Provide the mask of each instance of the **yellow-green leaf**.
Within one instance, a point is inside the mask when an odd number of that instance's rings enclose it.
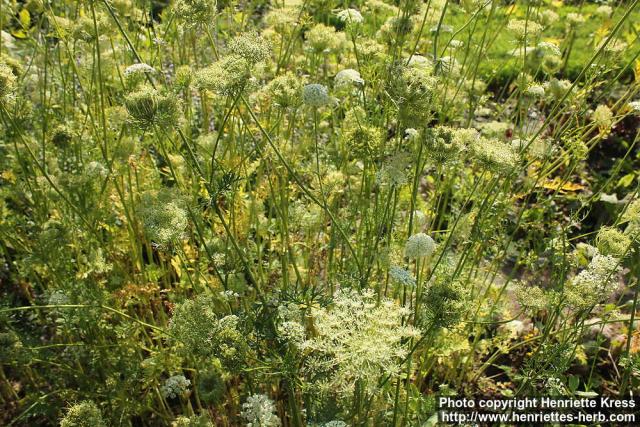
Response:
[[[636,176],[632,173],[631,173],[622,177],[618,182],[618,186],[625,187],[625,188],[629,186],[633,181],[635,177]]]
[[[31,19],[29,11],[25,9],[22,9],[19,13],[19,19],[23,29],[27,29],[30,27]]]
[[[11,35],[12,35],[17,38],[22,39],[23,39],[27,38],[27,34],[21,29],[15,29],[11,30]]]

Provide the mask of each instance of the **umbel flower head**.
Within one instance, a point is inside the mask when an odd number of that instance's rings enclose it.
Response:
[[[60,427],[108,427],[105,422],[99,409],[93,401],[84,401],[79,403],[72,405],[68,410],[64,417],[60,422]]]
[[[315,84],[308,84],[303,87],[302,94],[302,99],[305,104],[312,107],[319,107],[327,105],[331,103],[331,99],[328,93],[327,87],[321,84],[313,83]]]
[[[0,62],[0,102],[3,102],[8,99],[12,95],[15,90],[16,86],[16,77],[12,70],[8,65],[3,62]]]
[[[127,67],[124,71],[124,76],[126,81],[133,87],[134,87],[141,83],[146,79],[147,75],[151,75],[156,73],[155,69],[149,65],[145,63],[137,63]]]
[[[255,32],[247,32],[235,37],[229,44],[229,49],[232,54],[239,56],[243,58],[250,63],[253,64],[264,61],[268,58],[271,52],[271,46],[269,42]]]
[[[130,116],[131,122],[142,129],[146,129],[156,126],[167,128],[175,125],[179,117],[179,105],[178,101],[172,94],[166,93],[162,93],[148,86],[145,86],[140,89],[128,95],[125,99],[125,106]]]
[[[520,159],[518,154],[512,146],[496,139],[489,139],[484,137],[480,137],[474,141],[471,147],[474,156],[481,166],[496,173],[509,173],[516,167]]]
[[[184,350],[193,355],[205,358],[218,358],[223,365],[228,369],[235,371],[243,364],[248,350],[247,337],[239,329],[239,319],[236,315],[218,316],[215,309],[215,302],[210,296],[202,295],[192,300],[188,300],[176,306],[169,324],[169,331],[176,341],[184,346]]]
[[[605,105],[599,105],[593,113],[592,118],[594,122],[602,132],[607,132],[610,130],[613,123],[613,114],[610,108]]]
[[[346,69],[337,73],[335,77],[335,86],[340,87],[354,85],[360,85],[364,84],[364,80],[362,79],[360,74],[357,70],[351,69]]]
[[[242,406],[241,416],[247,421],[247,427],[276,427],[281,425],[280,421],[276,414],[276,407],[274,403],[267,395],[261,394],[255,394],[247,398],[247,401]]]
[[[426,129],[424,141],[427,155],[433,160],[439,163],[442,163],[454,160],[459,156],[459,154],[466,150],[466,145],[472,140],[478,137],[477,131],[473,129],[462,129],[458,130],[445,126],[437,126],[439,127]]]
[[[425,64],[408,65],[397,63],[393,67],[390,73],[390,79],[386,82],[388,92],[400,110],[400,114],[405,126],[410,127],[417,127],[421,125],[427,117],[431,114],[434,91],[437,81],[432,74],[433,68]]]
[[[363,108],[358,106],[350,110],[346,113],[342,128],[342,138],[350,151],[356,158],[362,158],[365,156],[377,156],[380,152],[380,148],[384,141],[385,134],[382,128],[371,125]]]
[[[530,39],[536,37],[542,31],[543,27],[535,21],[514,19],[509,21],[507,28],[512,31],[517,41],[521,41],[525,39],[525,37]]]
[[[244,89],[250,76],[250,64],[248,60],[238,55],[229,55],[205,68],[198,71],[195,78],[196,86],[200,89],[210,90],[224,96],[233,95]]]
[[[188,225],[188,215],[182,198],[175,190],[164,188],[159,190],[151,190],[142,194],[140,204],[139,213],[142,219],[145,232],[150,239],[155,243],[162,246],[170,244],[182,238],[184,232]]]
[[[389,268],[389,275],[394,281],[398,282],[401,286],[416,287],[416,280],[411,273],[407,270],[398,266],[394,265]]]
[[[348,8],[340,11],[336,14],[339,20],[346,23],[347,25],[352,24],[360,24],[365,21],[362,15],[357,9]]]
[[[604,255],[610,255],[617,258],[621,258],[626,255],[632,242],[631,237],[620,231],[616,228],[610,227],[604,227],[599,230],[596,239],[596,245],[599,251]]]
[[[332,26],[327,26],[323,24],[315,24],[306,34],[306,44],[309,49],[317,53],[326,53],[339,51],[346,42],[346,38],[343,32],[336,32],[336,29]]]
[[[564,300],[566,304],[578,310],[582,310],[590,308],[599,303],[606,301],[610,296],[617,286],[617,274],[620,270],[618,258],[607,255],[603,255],[598,253],[592,259],[589,265],[583,270],[571,279],[564,287]]]
[[[403,359],[408,353],[408,343],[405,338],[419,336],[418,331],[410,326],[401,323],[408,310],[397,305],[394,301],[383,299],[379,303],[372,289],[359,292],[355,290],[341,289],[334,296],[333,303],[329,306],[310,310],[315,335],[303,343],[301,349],[309,352],[302,371],[310,378],[309,386],[321,394],[328,393],[344,396],[352,395],[356,383],[361,383],[368,393],[378,393],[378,378],[383,375],[395,376],[401,372]]]
[[[137,63],[127,67],[124,72],[124,77],[129,77],[136,74],[154,73],[157,71],[152,67],[145,63]]]
[[[621,222],[627,222],[634,223],[640,226],[640,199],[636,199],[631,201],[622,215]]]
[[[462,284],[458,281],[437,280],[429,286],[422,297],[423,303],[423,318],[420,319],[420,324],[429,328],[433,327],[440,328],[446,328],[456,324],[461,318],[466,300],[464,290]]]
[[[275,78],[267,84],[265,91],[270,97],[274,104],[282,108],[295,108],[300,106],[302,102],[302,93],[303,81],[293,73],[288,72]]]
[[[171,427],[214,427],[214,425],[207,414],[203,414],[199,416],[195,415],[190,417],[183,416],[179,416],[176,420],[172,422]]]
[[[160,391],[164,398],[168,398],[172,399],[180,396],[187,392],[191,383],[191,381],[187,379],[182,375],[176,375],[167,379],[162,387]]]
[[[424,233],[418,233],[409,237],[406,243],[404,252],[406,257],[412,259],[417,259],[427,257],[433,254],[436,248],[436,245],[434,241],[431,237]]]
[[[185,25],[191,27],[212,23],[216,12],[216,0],[175,0],[173,7],[173,11],[176,17],[184,21]]]

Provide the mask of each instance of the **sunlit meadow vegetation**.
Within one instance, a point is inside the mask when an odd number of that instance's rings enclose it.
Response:
[[[273,0],[166,0],[0,1],[0,424],[20,426],[419,426],[436,424],[436,396],[626,396],[640,391],[640,325],[637,319],[640,221],[638,128],[640,123],[640,7],[637,0],[616,2],[525,0]]]

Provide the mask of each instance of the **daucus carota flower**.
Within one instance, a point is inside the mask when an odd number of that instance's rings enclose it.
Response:
[[[93,401],[84,401],[79,403],[72,405],[68,410],[64,417],[60,422],[60,427],[106,427],[107,425],[103,419],[101,411]]]
[[[515,36],[516,40],[521,41],[527,38],[534,38],[542,31],[543,27],[535,21],[527,20],[514,19],[509,21],[507,27]]]
[[[159,190],[151,190],[142,194],[139,211],[147,236],[155,243],[159,245],[168,245],[182,238],[188,223],[188,214],[184,206],[184,202],[182,198],[176,191],[169,189],[163,189]]]
[[[636,222],[640,223],[640,199],[636,199],[631,201],[621,217],[621,222]]]
[[[557,45],[553,43],[545,41],[543,41],[539,43],[538,42],[537,49],[543,52],[544,54],[549,53],[557,56],[561,56],[562,53]]]
[[[127,67],[124,71],[124,77],[130,77],[134,75],[141,74],[150,73],[154,73],[157,71],[152,67],[145,63],[137,63]]]
[[[525,94],[532,97],[536,98],[540,98],[544,96],[545,94],[544,86],[537,84],[532,84],[526,89]]]
[[[559,15],[555,12],[552,10],[548,9],[544,9],[541,13],[540,11],[539,19],[542,24],[546,26],[550,25],[554,23],[559,20]]]
[[[271,46],[269,42],[255,32],[247,32],[235,37],[229,44],[229,49],[231,53],[241,57],[250,63],[253,64],[264,61],[268,58],[271,52]]]
[[[348,150],[356,157],[361,158],[364,156],[377,156],[384,139],[384,130],[370,124],[365,111],[362,107],[355,107],[346,113],[342,129],[342,138],[347,146]]]
[[[631,238],[616,228],[610,227],[604,227],[599,230],[596,239],[596,245],[599,251],[604,255],[609,255],[617,258],[621,258],[626,255],[632,242]]]
[[[0,103],[8,100],[15,90],[16,86],[16,81],[17,79],[11,68],[6,64],[2,62],[0,65]]]
[[[340,11],[337,14],[338,19],[348,24],[359,24],[365,21],[361,13],[355,9],[349,8]]]
[[[621,218],[621,223],[628,223],[624,231],[624,234],[635,240],[640,239],[640,199],[636,199],[630,203]]]
[[[247,421],[247,427],[273,427],[280,426],[281,422],[276,414],[276,407],[274,403],[267,395],[261,394],[255,394],[250,396],[242,406],[241,416]]]
[[[613,114],[609,107],[605,105],[599,105],[593,113],[592,118],[594,122],[598,127],[602,131],[606,132],[610,129],[613,123]]]
[[[466,302],[466,297],[462,285],[459,281],[451,280],[437,280],[429,286],[422,297],[423,309],[421,315],[420,324],[428,328],[435,327],[441,327],[445,328],[456,324],[460,319],[464,313],[464,306]]]
[[[199,416],[194,415],[190,417],[183,416],[179,416],[176,420],[172,422],[171,427],[214,427],[214,425],[206,414],[203,414]]]
[[[481,132],[484,136],[491,137],[502,138],[512,127],[511,123],[504,122],[500,121],[489,121],[481,124]],[[523,84],[528,86],[529,82],[523,82]]]
[[[351,69],[346,69],[337,73],[335,77],[335,86],[340,87],[352,85],[360,85],[364,84],[364,80],[361,78],[360,74],[357,70]]]
[[[628,103],[629,108],[631,108],[636,114],[639,113],[640,113],[640,101],[632,101]]]
[[[306,334],[303,322],[303,314],[296,304],[290,303],[288,304],[283,304],[278,307],[278,320],[276,328],[278,335],[281,339],[298,347],[305,339]]]
[[[417,259],[427,257],[433,254],[436,248],[435,241],[431,237],[424,233],[418,233],[409,237],[405,245],[404,251],[405,257],[412,259]]]
[[[628,44],[619,38],[614,38],[610,39],[607,37],[602,40],[596,46],[596,50],[599,50],[601,47],[605,51],[612,54],[618,54],[624,52],[628,48]]]
[[[239,329],[239,318],[234,315],[221,316],[216,313],[214,300],[206,295],[202,295],[191,300],[187,300],[174,308],[173,316],[169,324],[169,331],[175,337],[177,342],[182,344],[188,353],[205,358],[217,357],[227,369],[235,370],[243,364],[248,350],[247,337]]]
[[[244,88],[250,76],[250,63],[244,58],[238,55],[229,55],[203,69],[199,70],[196,74],[195,82],[197,87],[201,89],[211,90],[221,95],[233,95]]]
[[[417,130],[413,128],[406,128],[405,131],[404,136],[404,140],[408,142],[412,141],[416,141],[419,137],[421,133]]]
[[[558,100],[563,98],[566,94],[571,88],[572,84],[569,80],[560,80],[555,78],[546,83],[545,82],[546,93],[551,95],[553,98]]]
[[[547,308],[549,302],[544,290],[537,286],[533,285],[527,285],[521,282],[516,282],[514,288],[514,292],[517,302],[524,308],[531,311],[538,311]]]
[[[421,68],[426,69],[428,73],[433,69],[433,61],[421,55],[414,54],[410,57],[407,65],[411,67],[417,68]]]
[[[449,44],[449,47],[453,49],[458,49],[464,46],[464,42],[460,40],[454,39],[455,40],[451,40]]]
[[[439,127],[427,129],[424,140],[427,155],[433,160],[439,163],[455,160],[459,154],[466,150],[467,137],[464,134],[468,130],[464,129],[457,130],[446,126],[437,126]],[[470,133],[468,137],[478,137],[476,130],[469,130]]]
[[[193,71],[189,65],[181,65],[176,68],[175,77],[174,83],[176,87],[181,88],[185,88],[189,86],[193,78]]]
[[[433,107],[432,102],[437,80],[432,74],[432,67],[421,64],[414,66],[406,66],[403,64],[396,64],[390,72],[390,78],[386,83],[388,92],[400,110],[401,117],[408,126],[418,126],[422,124],[424,119],[428,117]]]
[[[179,19],[183,20],[186,25],[190,27],[211,23],[212,23],[216,12],[216,0],[176,0],[173,5],[173,9],[174,13]]]
[[[154,126],[165,127],[171,127],[177,123],[179,116],[179,105],[178,101],[172,94],[166,93],[162,93],[148,86],[145,86],[140,89],[128,95],[125,99],[125,106],[130,116],[132,123],[143,129],[147,129]]]
[[[327,87],[321,84],[314,83],[305,85],[302,90],[302,99],[305,104],[312,107],[319,107],[327,105],[331,103],[331,99],[328,93]]]
[[[182,375],[177,375],[171,377],[167,379],[163,385],[160,390],[164,398],[172,399],[181,396],[187,392],[191,384],[191,381],[187,379]]]
[[[604,18],[608,18],[612,16],[613,11],[612,7],[607,5],[601,5],[596,9],[595,14],[599,16]]]
[[[569,27],[576,27],[576,26],[585,22],[585,18],[582,14],[571,12],[573,13],[568,13],[565,18],[566,22]]]
[[[617,274],[620,270],[619,265],[619,261],[617,258],[607,255],[596,254],[587,267],[571,279],[564,287],[564,301],[570,306],[576,309],[581,310],[587,309],[608,299],[617,286]]]
[[[519,156],[512,146],[496,139],[491,139],[480,137],[472,146],[472,150],[475,157],[481,166],[496,173],[509,173],[515,168],[519,161]]]
[[[303,348],[310,353],[303,366],[303,372],[314,380],[310,384],[320,392],[342,395],[350,395],[353,391],[356,383],[361,383],[367,392],[374,393],[379,391],[377,387],[378,379],[382,374],[394,376],[400,373],[403,359],[408,354],[408,344],[404,338],[417,337],[419,332],[401,321],[408,311],[389,299],[384,299],[378,304],[375,294],[370,290],[359,292],[354,290],[342,289],[335,293],[332,305],[313,310],[311,314],[315,335],[304,343]]]
[[[416,280],[411,273],[407,270],[401,267],[393,265],[389,269],[389,275],[391,279],[403,286],[415,287],[416,283]]]
[[[267,25],[278,33],[284,35],[288,34],[296,28],[296,25],[300,16],[300,11],[293,7],[278,7],[274,4],[272,9],[265,15],[265,21]]]
[[[282,108],[297,108],[302,102],[302,95],[303,81],[293,73],[288,72],[275,78],[268,83],[264,91],[270,96],[272,101],[276,105]]]
[[[306,34],[306,44],[310,47],[312,51],[319,53],[323,52],[326,53],[338,51],[346,43],[346,39],[344,33],[336,32],[336,28],[327,26],[323,24],[315,24]]]

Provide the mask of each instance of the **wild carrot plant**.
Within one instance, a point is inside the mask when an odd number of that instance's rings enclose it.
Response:
[[[473,397],[631,395],[640,391],[640,346],[637,315],[640,268],[640,134],[640,57],[638,0],[615,2],[451,0],[300,0],[231,2],[220,0],[0,0],[0,406],[0,423],[8,425],[115,426],[423,426],[437,422],[436,397],[442,394]]]

